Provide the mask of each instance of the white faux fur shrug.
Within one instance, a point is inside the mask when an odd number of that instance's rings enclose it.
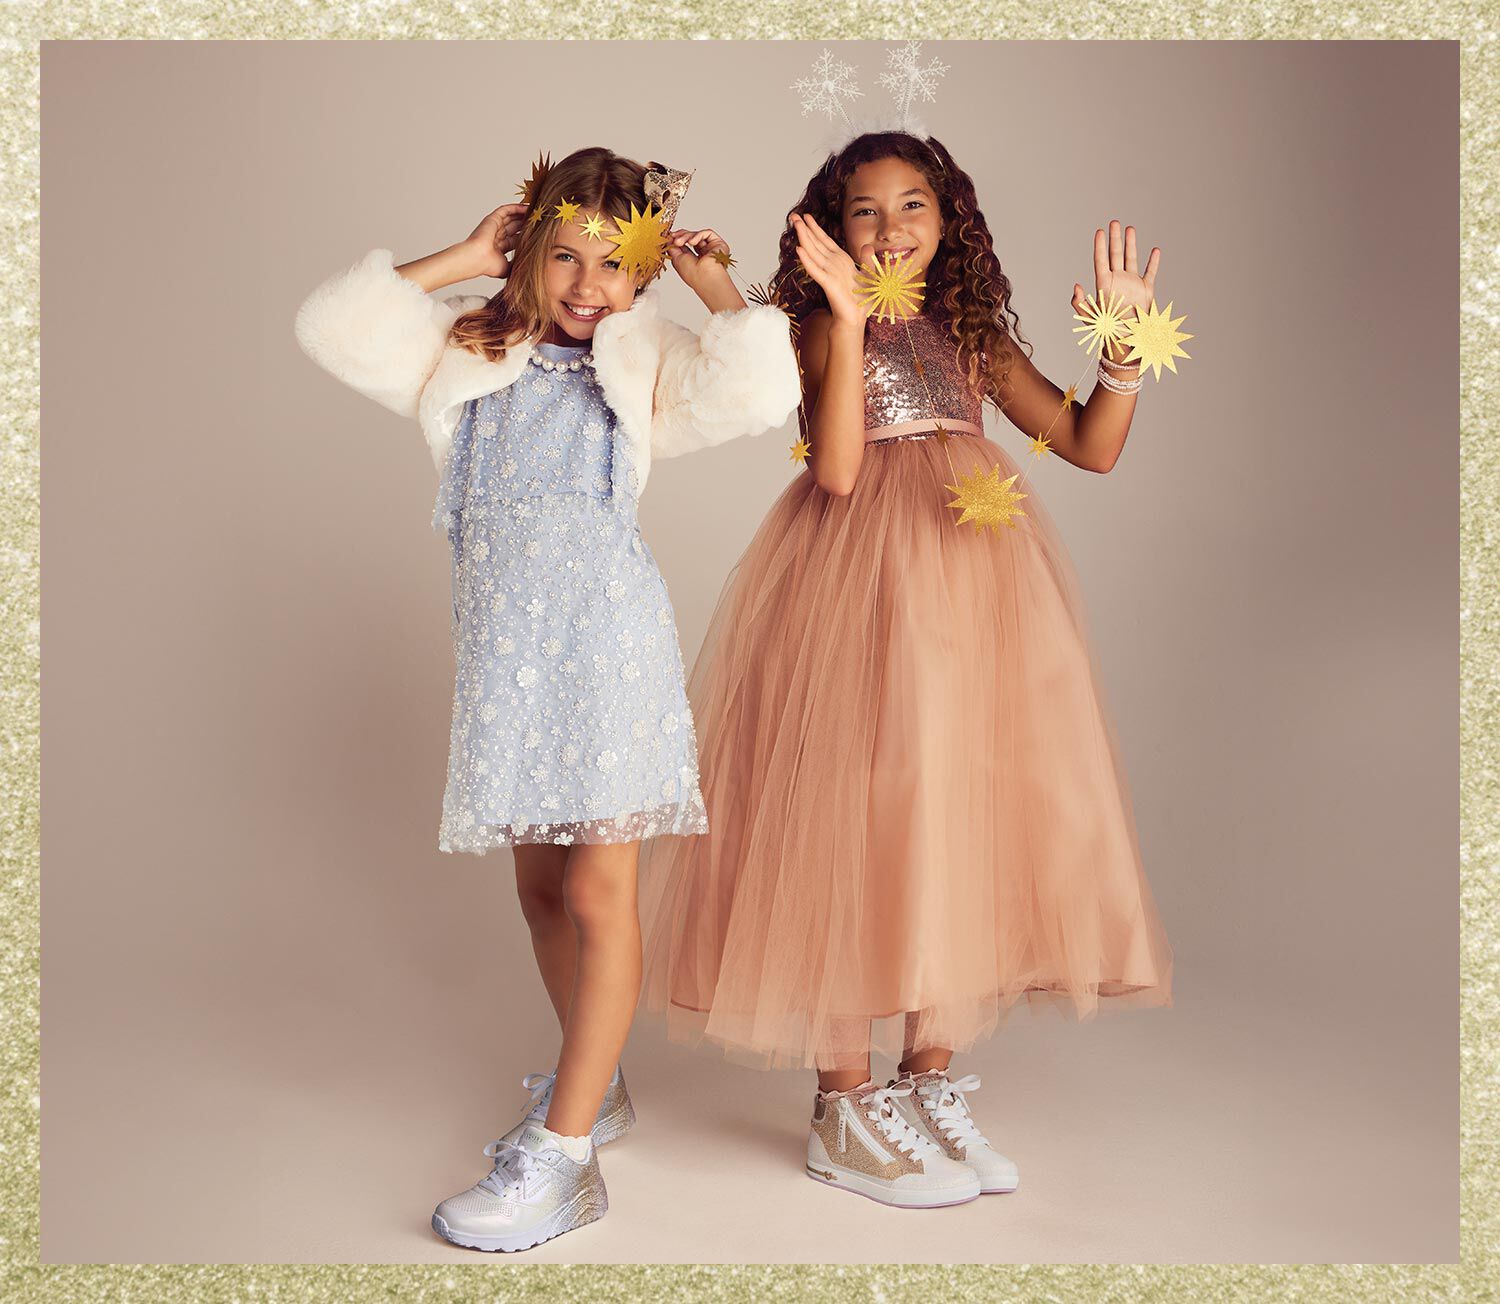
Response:
[[[668,457],[781,426],[797,406],[801,386],[785,314],[762,305],[711,315],[698,335],[659,314],[659,282],[645,290],[627,312],[609,315],[597,326],[592,344],[597,378],[617,418],[636,467],[638,490],[645,488],[652,457]],[[525,369],[534,347],[519,343],[498,363],[447,342],[449,329],[457,316],[487,302],[482,295],[431,296],[395,271],[392,252],[377,248],[312,291],[296,313],[295,336],[306,354],[335,377],[401,415],[417,417],[440,475],[465,402],[510,385]]]

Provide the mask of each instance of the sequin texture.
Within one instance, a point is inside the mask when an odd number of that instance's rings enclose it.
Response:
[[[439,834],[440,850],[477,852],[518,843],[620,842],[666,834],[703,833],[708,827],[698,780],[695,732],[684,688],[683,664],[667,590],[636,521],[637,482],[632,460],[617,446],[618,424],[590,367],[528,367],[511,385],[465,405],[435,507],[434,524],[451,542],[456,671],[448,775]],[[541,344],[537,355],[557,363],[580,359],[585,349]]]
[[[916,422],[949,421],[970,423],[982,430],[982,402],[974,394],[961,367],[945,319],[921,312],[903,321],[884,322],[871,318],[865,324],[864,377],[865,399],[865,430],[870,431]]]

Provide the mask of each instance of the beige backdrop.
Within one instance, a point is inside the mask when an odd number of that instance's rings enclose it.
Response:
[[[804,119],[790,90],[820,47],[788,44],[51,44],[43,47],[45,540],[43,1248],[46,1261],[476,1261],[427,1230],[432,1204],[485,1171],[479,1148],[514,1120],[522,1073],[551,1066],[557,1039],[513,897],[508,856],[446,857],[435,846],[449,725],[448,561],[428,522],[436,482],[417,428],[341,387],[296,351],[292,313],[311,285],[377,244],[412,258],[458,238],[512,191],[534,155],[596,143],[699,170],[683,219],[724,230],[751,279],[766,277],[783,215],[820,159],[821,119]],[[927,48],[952,66],[927,120],[974,176],[1038,364],[1061,385],[1083,370],[1067,303],[1074,279],[1091,284],[1091,232],[1116,216],[1165,249],[1158,287],[1197,334],[1180,374],[1147,386],[1126,454],[1107,478],[1049,461],[1036,477],[1079,566],[1135,799],[1147,867],[1177,954],[1177,1006],[1074,1023],[1020,1013],[962,1067],[982,1073],[979,1118],[1024,1174],[1018,1195],[920,1215],[830,1195],[801,1173],[810,1077],[758,1074],[637,1027],[625,1059],[641,1123],[604,1161],[613,1209],[600,1225],[529,1254],[527,1261],[1449,1261],[1457,1255],[1456,700],[1456,45],[1434,44],[994,43]],[[641,510],[692,658],[722,580],[791,471],[784,432],[657,465]],[[846,47],[875,106],[885,45]],[[697,301],[674,283],[670,307],[696,324]]]

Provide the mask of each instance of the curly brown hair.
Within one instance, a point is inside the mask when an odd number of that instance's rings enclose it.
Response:
[[[827,160],[810,181],[794,210],[811,215],[840,245],[844,243],[842,216],[847,185],[859,166],[888,158],[900,158],[919,171],[937,199],[944,225],[937,252],[926,272],[925,310],[939,312],[947,321],[973,390],[1002,408],[1007,400],[1008,376],[1018,342],[1030,357],[1031,345],[1020,335],[1018,314],[1010,307],[1011,285],[993,249],[992,235],[978,205],[974,184],[937,138],[923,139],[900,130],[863,133]],[[771,282],[777,301],[800,323],[812,312],[829,307],[822,289],[802,270],[796,254],[796,233],[790,227],[781,235],[778,268]]]
[[[524,340],[537,340],[546,332],[552,320],[545,295],[545,255],[560,220],[556,215],[525,224],[511,258],[511,270],[505,284],[484,306],[459,316],[451,328],[449,341],[495,362],[503,358],[508,348]],[[656,163],[643,164],[598,146],[579,149],[549,167],[532,201],[544,213],[551,212],[562,199],[573,199],[589,212],[598,211],[617,222],[629,219],[632,202],[641,211],[647,207],[644,183],[647,170],[661,167]],[[645,286],[637,285],[637,296]]]

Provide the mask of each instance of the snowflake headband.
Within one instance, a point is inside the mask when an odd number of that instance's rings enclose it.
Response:
[[[815,62],[810,76],[798,79],[791,87],[800,96],[803,117],[814,111],[824,113],[835,126],[827,151],[840,154],[857,136],[882,131],[903,132],[927,141],[930,133],[911,110],[915,101],[934,102],[938,82],[949,68],[935,58],[924,64],[921,60],[921,41],[908,41],[886,52],[887,71],[879,76],[880,85],[892,95],[895,107],[883,113],[864,113],[851,117],[844,103],[864,97],[856,82],[856,69],[837,58],[826,48]]]

